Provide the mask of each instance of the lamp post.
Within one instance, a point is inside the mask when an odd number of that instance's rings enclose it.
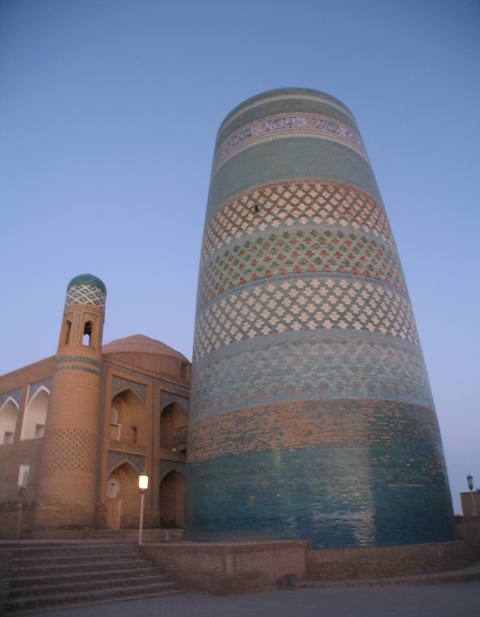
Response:
[[[467,477],[467,482],[468,488],[470,492],[472,505],[472,516],[476,516],[476,513],[475,500],[473,492],[474,488],[473,477],[470,473]]]
[[[30,465],[22,464],[19,467],[18,482],[17,480],[18,490],[17,519],[17,526],[16,535],[18,541],[21,537],[22,527],[22,520],[24,501],[25,492],[28,484],[28,478],[30,470]]]
[[[140,511],[140,518],[139,529],[138,544],[141,545],[142,543],[143,526],[144,510],[144,500],[145,494],[148,489],[149,479],[148,475],[144,474],[141,474],[138,481],[138,485],[141,492]]]

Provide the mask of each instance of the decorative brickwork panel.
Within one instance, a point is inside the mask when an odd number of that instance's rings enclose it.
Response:
[[[218,209],[209,220],[205,228],[202,260],[220,248],[246,236],[299,225],[337,225],[344,228],[349,226],[355,232],[371,233],[375,237],[393,245],[391,230],[382,205],[363,192],[351,187],[336,184],[310,181],[291,181],[258,187],[241,195]]]
[[[299,399],[270,405],[257,405],[206,418],[193,424],[190,429],[190,438],[192,445],[189,452],[189,462],[195,462],[233,455],[284,449],[293,450],[317,447],[355,447],[370,450],[377,448],[391,449],[414,441],[439,443],[440,439],[437,421],[429,409],[391,401],[351,400],[332,400],[324,401]],[[429,466],[439,463],[438,459],[429,463]],[[413,468],[416,461],[413,457],[411,461]]]
[[[418,344],[417,332],[408,298],[389,288],[365,281],[343,278],[317,278],[305,279],[297,277],[295,279],[271,282],[267,285],[249,287],[239,292],[225,296],[202,312],[196,326],[196,338],[194,359],[199,360],[205,355],[221,347],[250,338],[285,332],[326,329],[351,330],[385,334]]]
[[[106,295],[104,291],[96,286],[85,284],[71,285],[67,290],[66,305],[77,304],[90,304],[104,308],[105,306]]]
[[[192,378],[193,395],[190,422],[206,416],[260,403],[309,398],[313,399],[343,397],[366,399],[400,400],[433,409],[433,400],[421,352],[416,346],[398,341],[395,345],[383,336],[366,337],[361,333],[327,334],[309,333],[291,333],[289,337],[272,337],[268,345],[261,345],[258,339],[241,344],[235,354],[229,354],[222,350],[207,357],[205,361],[196,365]]]
[[[315,273],[341,273],[357,275],[382,281],[404,291],[405,287],[401,267],[395,250],[372,238],[357,233],[333,229],[319,230],[314,229],[295,229],[266,234],[232,245],[204,264],[200,277],[199,299],[201,304],[205,304],[225,292],[247,283],[284,275]]]
[[[48,440],[45,453],[45,472],[54,471],[80,471],[90,473],[95,473],[96,469],[96,461],[97,435],[88,431],[70,428],[54,428],[48,435]]]

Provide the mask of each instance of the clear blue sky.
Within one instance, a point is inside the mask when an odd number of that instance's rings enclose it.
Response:
[[[266,89],[287,86],[311,87],[333,94],[349,106],[358,120],[397,240],[421,336],[443,436],[453,495],[463,488],[469,471],[480,482],[479,268],[480,82],[480,3],[476,0],[296,0],[188,1],[113,0],[0,0],[0,181],[2,292],[0,374],[55,353],[66,283],[76,274],[90,272],[102,277],[108,289],[105,341],[137,333],[160,339],[191,357],[197,270],[214,137],[223,116],[244,99]]]

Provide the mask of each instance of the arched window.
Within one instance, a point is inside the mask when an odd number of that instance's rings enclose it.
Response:
[[[112,403],[110,421],[110,438],[126,444],[145,445],[146,419],[146,413],[144,405],[137,395],[132,390],[128,389],[119,393],[113,398]]]
[[[13,443],[15,438],[16,425],[18,416],[18,405],[12,398],[8,398],[4,403],[0,409],[0,445],[9,444]]]
[[[111,407],[110,424],[110,438],[117,441],[121,441],[121,425],[119,421],[119,412],[117,408],[113,406]]]
[[[91,321],[87,321],[84,325],[82,340],[82,345],[90,347],[92,344],[93,328],[93,324]]]
[[[71,329],[71,325],[72,327],[71,321],[67,320],[65,323],[64,332],[64,344],[66,344],[70,343]]]
[[[35,394],[29,403],[25,411],[21,435],[21,440],[40,438],[43,437],[47,416],[49,400],[49,393],[47,389],[42,386]]]
[[[177,403],[171,403],[162,411],[160,421],[160,447],[170,450],[177,451],[183,451],[185,448],[185,440],[186,418],[184,412]]]
[[[110,477],[107,484],[107,497],[110,498],[114,498],[119,496],[120,494],[120,483],[118,478],[114,477]]]

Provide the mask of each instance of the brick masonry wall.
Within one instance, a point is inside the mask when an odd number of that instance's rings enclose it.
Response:
[[[189,424],[187,538],[198,540],[226,540],[230,538],[310,539],[316,548],[383,546],[453,540],[453,515],[440,436],[424,361],[397,249],[358,128],[348,109],[332,97],[311,91],[287,89],[256,96],[235,109],[222,124],[216,143],[200,264]]]
[[[255,543],[195,544],[194,543],[143,545],[142,550],[148,557],[154,560],[163,571],[174,577],[186,586],[216,594],[241,593],[272,588],[283,583],[287,575],[293,574],[299,579],[303,579],[305,572],[305,564],[306,542],[259,542]]]
[[[22,368],[0,377],[0,404],[11,393],[18,393],[16,397],[19,407],[15,433],[14,443],[0,445],[0,538],[16,538],[19,493],[17,485],[19,466],[23,464],[31,465],[27,488],[25,493],[22,520],[22,537],[30,537],[33,520],[33,514],[40,469],[41,452],[43,439],[20,439],[25,410],[27,406],[27,390],[30,385],[30,400],[35,393],[36,388],[41,384],[50,384],[55,362],[55,358],[48,358]]]
[[[469,541],[476,542],[480,543],[480,516],[462,516],[464,517],[458,516],[455,521],[456,523],[456,535],[458,538],[465,539]]]
[[[453,570],[469,566],[477,562],[480,557],[480,545],[461,541],[434,544],[407,545],[398,547],[332,550],[313,550],[307,552],[307,578],[315,580],[335,580],[365,578],[381,578]]]

